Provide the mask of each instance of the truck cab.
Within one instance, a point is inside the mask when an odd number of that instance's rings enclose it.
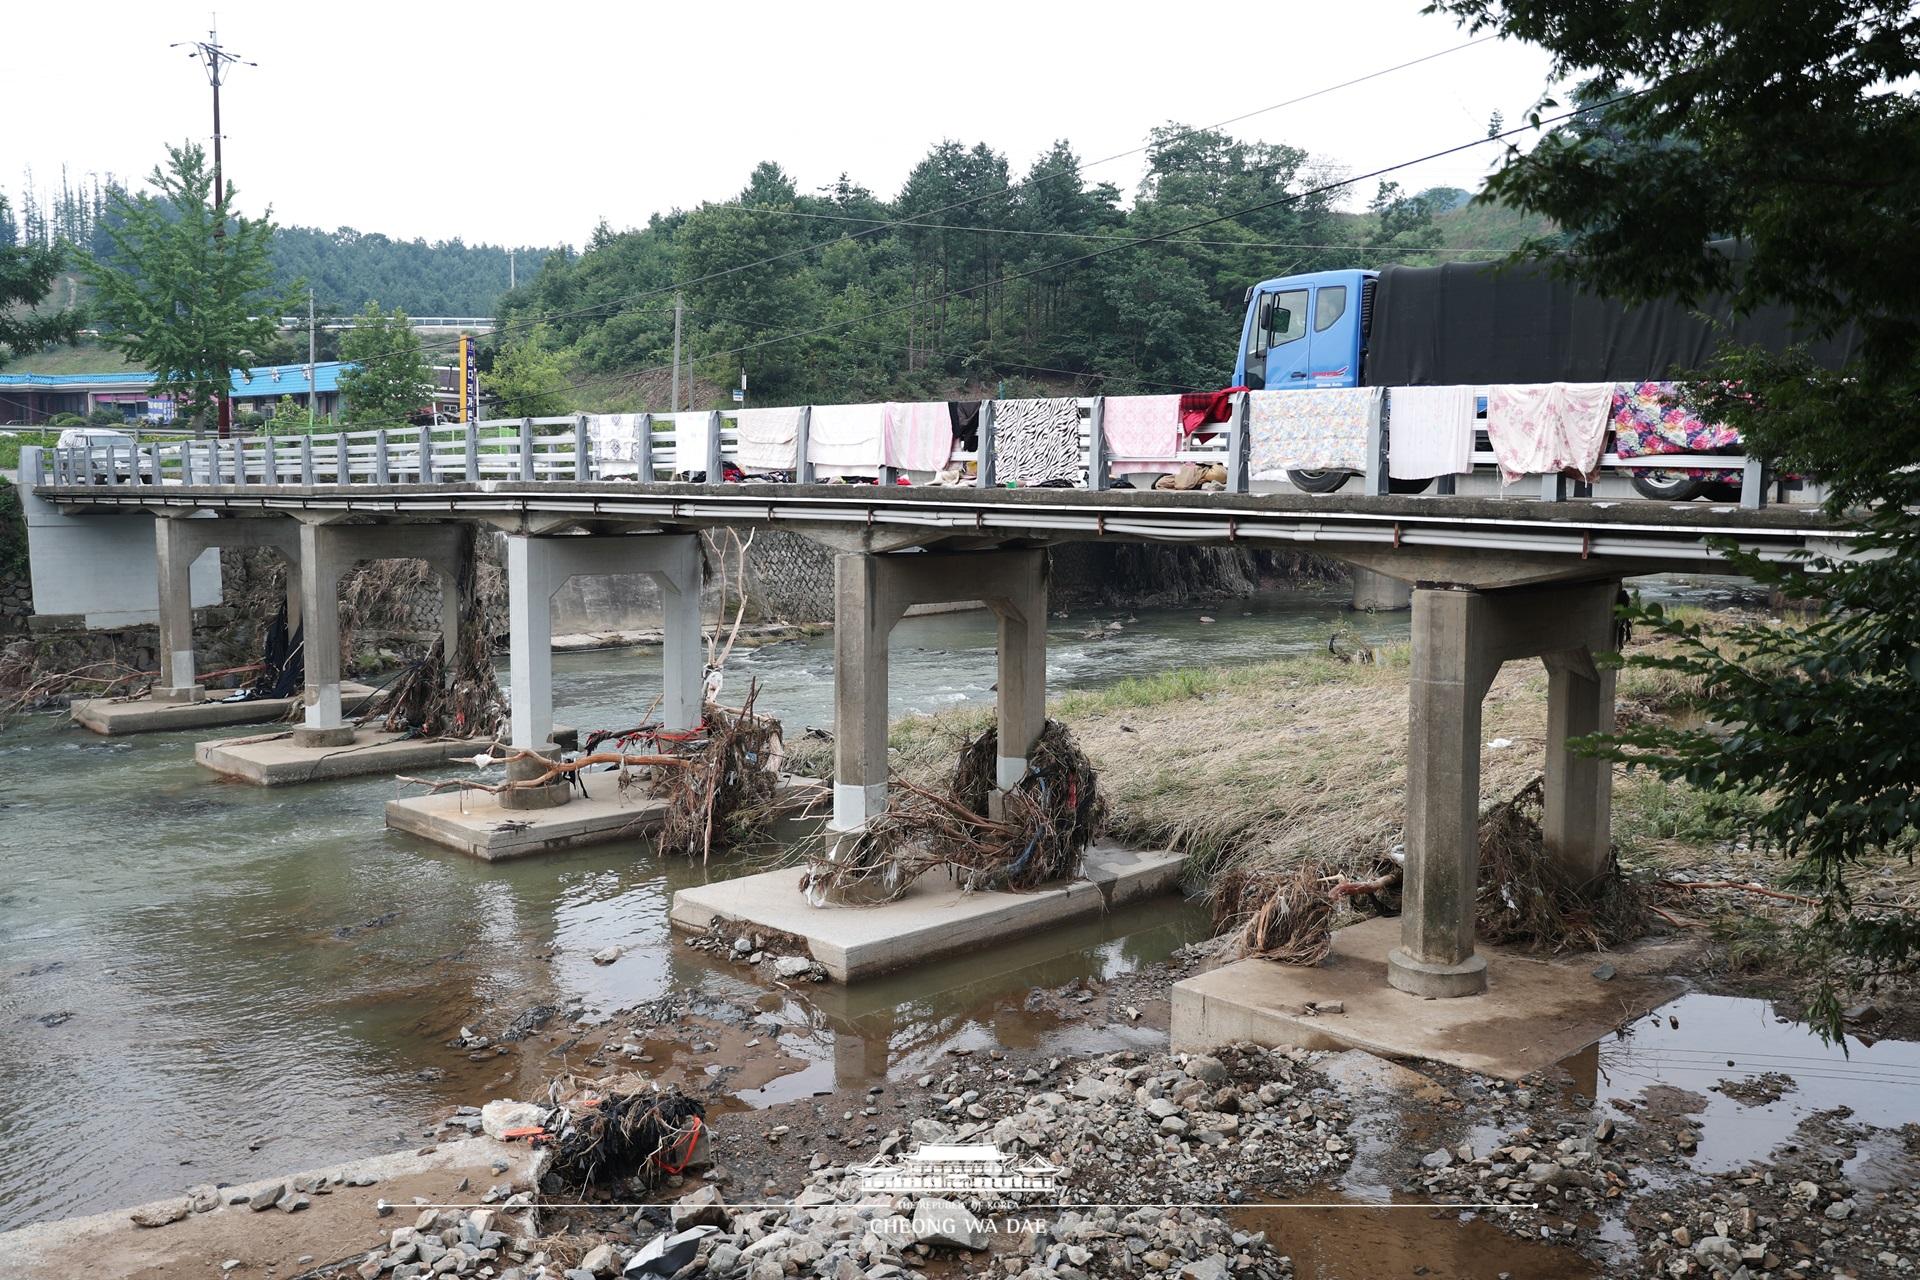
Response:
[[[1365,384],[1364,366],[1378,272],[1347,269],[1288,276],[1263,281],[1247,290],[1247,306],[1232,385],[1277,390],[1317,387],[1350,387]]]

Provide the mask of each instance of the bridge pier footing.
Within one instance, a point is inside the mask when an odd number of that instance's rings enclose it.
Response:
[[[1612,727],[1614,676],[1596,660],[1615,648],[1613,610],[1619,591],[1618,580],[1573,585],[1484,590],[1420,587],[1413,592],[1410,734],[1407,779],[1406,870],[1400,945],[1388,955],[1387,981],[1400,990],[1427,997],[1471,995],[1486,990],[1486,963],[1475,951],[1482,700],[1503,663],[1538,656],[1550,670],[1544,828],[1546,850],[1580,882],[1596,881],[1606,873],[1610,846],[1610,770],[1606,763],[1577,756],[1567,746],[1571,737]]]
[[[1009,788],[1027,772],[1028,753],[1044,726],[1047,586],[1045,552],[1033,549],[952,552],[842,553],[835,560],[835,767],[832,829],[855,832],[888,807],[888,639],[896,623],[915,605],[980,600],[998,617],[997,658],[998,788]]]

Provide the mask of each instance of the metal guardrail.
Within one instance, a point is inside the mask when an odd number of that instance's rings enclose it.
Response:
[[[146,484],[223,485],[480,484],[490,480],[631,481],[643,483],[693,475],[716,477],[739,455],[736,410],[710,412],[703,457],[683,458],[674,415],[636,414],[644,447],[632,462],[605,467],[595,459],[591,415],[491,420],[410,428],[75,447],[44,450],[36,483],[63,486]],[[1101,426],[1105,397],[1079,398],[1082,489],[1110,489],[1114,475],[1169,473],[1188,463],[1224,466],[1227,493],[1251,492],[1246,393],[1236,396],[1229,421],[1161,459],[1111,454]],[[1600,472],[1623,476],[1639,468],[1658,470],[1702,469],[1740,473],[1742,508],[1757,509],[1766,504],[1767,476],[1759,460],[1734,455],[1670,454],[1623,458],[1609,450],[1600,458]],[[962,483],[987,489],[996,485],[992,400],[982,406],[977,451],[954,451],[948,466],[961,468]],[[1392,492],[1387,467],[1391,409],[1376,410],[1369,427],[1365,470],[1357,475],[1369,496]],[[806,459],[811,406],[799,417],[794,483],[815,482],[814,468]],[[1562,474],[1538,476],[1537,500],[1555,502],[1568,499],[1572,483]],[[1476,467],[1494,464],[1494,456],[1482,443],[1471,456]],[[899,473],[882,466],[875,477],[880,484],[893,484]],[[1436,481],[1438,494],[1454,492],[1454,476]]]

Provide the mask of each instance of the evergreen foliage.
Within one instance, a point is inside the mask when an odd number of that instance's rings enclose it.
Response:
[[[10,238],[0,238],[0,368],[15,357],[27,355],[60,342],[71,342],[77,335],[80,319],[75,311],[65,308],[38,311],[39,305],[47,296],[63,264],[64,252],[60,247],[30,243],[16,246]],[[11,225],[8,200],[0,195],[0,230]]]
[[[1920,963],[1920,915],[1858,892],[1856,871],[1876,858],[1914,855],[1920,808],[1920,504],[1920,416],[1920,243],[1913,237],[1913,211],[1920,206],[1920,105],[1911,79],[1920,66],[1920,14],[1893,0],[1814,0],[1788,8],[1753,0],[1439,0],[1433,7],[1549,49],[1559,74],[1583,76],[1582,101],[1613,104],[1509,158],[1486,194],[1563,226],[1575,256],[1554,256],[1560,269],[1614,297],[1696,299],[1725,292],[1742,308],[1786,303],[1806,321],[1810,339],[1854,324],[1862,340],[1856,360],[1840,371],[1817,370],[1801,355],[1725,348],[1702,375],[1701,410],[1739,428],[1749,452],[1828,485],[1828,514],[1856,529],[1859,560],[1812,556],[1784,566],[1736,556],[1740,570],[1819,607],[1809,621],[1739,627],[1715,639],[1649,605],[1634,620],[1679,641],[1677,655],[1635,660],[1698,680],[1717,730],[1642,726],[1598,743],[1609,754],[1746,804],[1755,836],[1794,861],[1789,879],[1816,891],[1824,905],[1801,940],[1826,982],[1814,1012],[1828,1033],[1840,1032],[1841,990]],[[1706,242],[1731,234],[1743,243],[1739,256],[1708,251]]]

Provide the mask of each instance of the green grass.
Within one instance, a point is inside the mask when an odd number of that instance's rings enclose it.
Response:
[[[58,432],[0,432],[0,469],[15,470],[19,467],[21,449],[25,446],[37,445],[52,446],[57,438]]]
[[[72,346],[59,346],[9,362],[6,371],[10,373],[70,374],[118,373],[140,367],[129,362],[124,352],[97,342],[83,341]]]
[[[1683,782],[1669,782],[1637,770],[1618,783],[1615,810],[1615,834],[1624,847],[1669,839],[1697,845],[1739,839],[1762,810],[1761,800],[1696,789]]]

